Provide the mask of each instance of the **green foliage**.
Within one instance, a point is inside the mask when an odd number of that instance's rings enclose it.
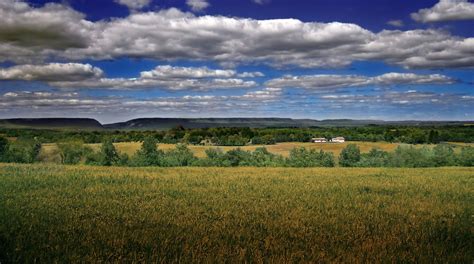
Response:
[[[334,157],[332,153],[326,153],[322,150],[318,151],[313,149],[307,149],[303,147],[295,148],[291,150],[288,158],[286,161],[286,165],[290,167],[334,167],[335,165]]]
[[[277,143],[277,141],[275,137],[269,134],[265,134],[267,135],[259,136],[252,138],[251,143],[255,145],[272,145],[276,143]]]
[[[100,154],[101,159],[101,165],[106,166],[118,165],[120,160],[119,154],[116,149],[111,140],[109,139],[102,143]]]
[[[439,144],[433,148],[433,165],[437,167],[446,166],[455,166],[456,164],[456,156],[452,147],[448,145],[444,144]]]
[[[286,163],[285,162],[284,158],[280,155],[276,155],[271,153],[264,147],[260,147],[256,149],[254,150],[256,151],[251,152],[250,157],[250,159],[244,160],[243,164],[241,165],[246,166],[267,167],[271,167],[282,166]]]
[[[365,153],[361,154],[361,157],[359,162],[357,162],[355,166],[360,167],[383,167],[387,166],[389,155],[389,153],[385,151],[379,149],[373,148],[369,153]]]
[[[459,161],[458,161],[461,166],[467,166],[471,167],[474,166],[474,147],[463,147],[461,150],[459,157]]]
[[[86,146],[85,146],[83,142],[79,141],[73,141],[69,142],[65,142],[59,143],[57,144],[62,164],[67,164],[71,165],[80,163],[87,155],[90,158],[93,154],[93,150]]]
[[[233,149],[225,153],[224,156],[230,166],[235,167],[240,165],[247,164],[249,163],[249,159],[251,159],[251,155],[250,153],[239,148],[235,149]]]
[[[0,162],[5,161],[7,161],[7,154],[9,147],[9,142],[5,137],[1,137],[0,135]]]
[[[112,138],[114,142],[129,142],[144,141],[146,137],[151,137],[160,142],[173,144],[178,143],[198,144],[204,139],[212,139],[212,144],[230,146],[241,146],[249,144],[273,144],[279,142],[309,142],[312,137],[319,136],[329,138],[337,136],[343,136],[349,141],[382,141],[415,144],[436,144],[440,142],[474,142],[474,130],[472,126],[452,125],[433,125],[424,126],[406,125],[373,125],[349,127],[324,127],[302,128],[257,128],[239,127],[205,128],[187,129],[179,127],[165,131],[109,131],[71,131],[28,129],[0,129],[0,133],[4,134],[8,137],[18,137],[37,138],[40,142],[45,143],[72,141],[82,141],[86,143],[100,143],[108,138]]]
[[[388,166],[395,167],[408,167],[412,168],[423,167],[431,167],[435,166],[434,159],[434,155],[432,150],[426,147],[418,148],[411,146],[402,145],[397,147],[397,149],[389,156]]]
[[[360,148],[355,144],[348,144],[341,152],[339,158],[339,162],[340,166],[345,167],[355,167],[361,159],[361,157]]]
[[[146,137],[143,142],[141,148],[134,156],[131,162],[132,165],[137,166],[163,166],[164,164],[163,158],[164,154],[163,150],[158,150],[157,144],[157,140],[152,137]]]
[[[24,139],[19,139],[9,144],[8,145],[8,150],[6,156],[6,162],[25,163],[32,163],[36,161],[38,156],[41,149],[41,145],[36,139],[32,139],[22,138]]]
[[[228,167],[231,165],[230,164],[227,159],[226,160],[225,153],[219,148],[210,148],[205,150],[206,156],[206,158],[198,159],[195,164],[195,165],[205,167]]]
[[[182,144],[180,143],[176,145],[176,148],[169,151],[164,154],[164,160],[163,165],[166,166],[170,167],[185,166],[190,166],[194,164],[196,160],[192,151],[188,148],[186,144]]]

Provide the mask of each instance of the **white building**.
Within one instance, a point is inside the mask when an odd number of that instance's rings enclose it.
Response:
[[[327,139],[325,138],[312,138],[311,141],[313,143],[327,143]]]
[[[343,137],[334,137],[336,138],[332,138],[331,142],[336,143],[343,143],[345,142],[345,138]]]

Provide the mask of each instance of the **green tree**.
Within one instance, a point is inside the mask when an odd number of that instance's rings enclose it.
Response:
[[[387,165],[387,161],[389,156],[389,153],[376,148],[374,148],[368,153],[361,154],[361,158],[359,162],[358,162],[356,166],[361,167],[383,167]]]
[[[79,164],[86,155],[94,153],[93,152],[90,148],[85,147],[83,142],[81,141],[70,141],[68,142],[62,142],[57,144],[62,165],[63,164]]]
[[[343,167],[353,167],[357,165],[361,158],[361,155],[360,150],[358,146],[354,144],[348,144],[341,152],[339,158],[339,164]]]
[[[207,158],[199,159],[196,164],[200,166],[208,167],[212,166],[219,167],[228,167],[231,165],[230,164],[227,159],[226,160],[225,153],[219,148],[209,148],[205,150],[206,156],[206,157]]]
[[[393,167],[409,167],[413,168],[420,167],[434,167],[433,156],[434,158],[433,152],[430,148],[424,147],[420,148],[416,148],[413,146],[401,145],[396,148],[394,152],[390,153],[389,157],[388,166]]]
[[[463,147],[461,150],[461,151],[458,158],[458,162],[461,166],[465,166],[470,167],[474,166],[474,147]]]
[[[286,161],[286,165],[292,167],[334,167],[335,165],[334,157],[332,153],[327,153],[322,150],[318,151],[314,149],[307,149],[303,147],[293,148],[290,152],[289,156]]]
[[[454,151],[452,147],[444,144],[440,144],[433,148],[433,158],[434,166],[452,166],[456,165],[456,159]]]
[[[120,159],[119,154],[116,149],[112,142],[112,140],[108,139],[106,139],[102,144],[100,153],[101,159],[101,165],[106,166],[118,165]]]
[[[233,149],[225,153],[224,157],[229,165],[235,167],[235,166],[239,166],[245,163],[249,164],[248,163],[248,161],[251,157],[250,153],[239,148],[235,149]]]
[[[150,136],[149,136],[144,139],[140,151],[139,149],[134,157],[133,164],[137,166],[163,166],[163,158],[164,154],[162,150],[158,150],[157,143],[156,139]]]
[[[173,149],[165,153],[164,158],[165,158],[164,165],[169,166],[175,167],[182,166],[188,166],[193,165],[196,159],[192,151],[188,148],[186,144],[180,144],[180,143],[176,145],[175,149]]]
[[[6,154],[6,162],[28,163],[32,163],[36,161],[38,156],[41,149],[41,143],[35,139],[27,138],[20,138],[15,141],[9,144],[8,150]]]
[[[0,137],[0,162],[2,161],[6,161],[6,157],[9,146],[9,141],[4,137]]]

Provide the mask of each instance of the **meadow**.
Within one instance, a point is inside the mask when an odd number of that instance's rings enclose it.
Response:
[[[253,151],[260,147],[264,147],[271,153],[281,155],[287,157],[292,149],[296,147],[304,147],[308,149],[322,150],[326,152],[332,152],[337,158],[340,153],[347,145],[352,143],[357,145],[360,149],[362,153],[368,153],[373,147],[385,151],[394,151],[401,143],[377,142],[370,142],[358,141],[356,142],[334,143],[318,143],[286,142],[269,145],[251,145],[238,147],[241,148],[239,149]],[[42,145],[42,149],[39,155],[39,160],[45,162],[60,163],[59,151],[55,143],[46,143]],[[131,156],[137,152],[140,149],[142,142],[120,142],[113,144],[120,153],[124,153]],[[215,146],[193,145],[189,145],[189,147],[196,157],[201,158],[206,157],[205,150],[212,148],[218,148],[224,151],[227,151],[238,148],[234,146]],[[474,146],[474,143],[453,143],[449,143],[455,150],[459,150],[462,146]],[[166,150],[174,149],[177,144],[167,144],[159,143],[158,145],[159,149]],[[95,151],[99,150],[102,144],[85,144]],[[418,147],[427,146],[432,147],[436,145],[422,145],[414,145]]]
[[[410,262],[425,263],[471,263],[474,258],[472,223],[474,212],[474,169],[461,167],[424,169],[379,168],[216,168],[132,168],[54,165],[50,164],[0,164],[0,263],[35,262],[154,262],[171,263],[182,262],[273,263],[277,262],[398,263]]]

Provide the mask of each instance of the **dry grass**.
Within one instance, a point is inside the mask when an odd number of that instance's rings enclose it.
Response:
[[[323,263],[333,262],[342,263],[470,263],[474,257],[472,229],[474,174],[472,168],[403,169],[347,169],[341,168],[321,169],[269,168],[114,168],[77,166],[0,164],[0,262],[10,263],[39,262],[45,263],[64,262],[190,262]]]

